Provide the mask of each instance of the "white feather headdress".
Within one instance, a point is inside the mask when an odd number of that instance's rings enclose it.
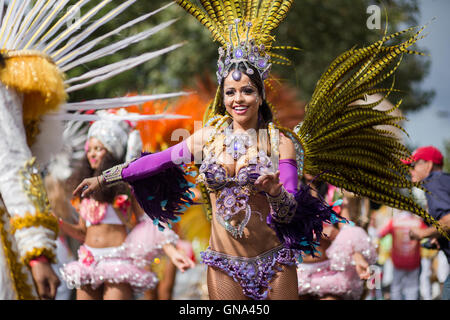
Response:
[[[174,23],[175,19],[164,22],[156,26],[112,43],[105,45],[105,41],[125,30],[147,19],[170,6],[172,3],[138,17],[108,32],[88,40],[93,33],[125,11],[137,1],[128,0],[107,11],[103,9],[112,4],[112,0],[96,1],[94,6],[84,13],[83,8],[92,0],[81,0],[72,5],[66,0],[0,0],[0,47],[3,53],[11,53],[38,52],[54,63],[61,72],[65,73],[79,66],[113,54],[121,50],[146,39]],[[87,115],[75,112],[80,110],[124,107],[158,99],[165,99],[185,95],[185,91],[161,94],[103,99],[66,103],[60,107],[58,112],[45,115],[39,125],[40,133],[32,148],[41,165],[45,165],[55,153],[60,151],[63,146],[62,135],[64,128],[60,121],[91,121],[100,119],[100,115]],[[79,76],[65,79],[66,93],[74,92],[99,83],[146,62],[176,49],[184,44],[171,45],[156,51],[143,53],[135,57],[131,57],[89,71]],[[183,116],[167,114],[157,114],[155,115],[131,115],[131,120],[177,119]],[[123,121],[127,116],[113,116]]]

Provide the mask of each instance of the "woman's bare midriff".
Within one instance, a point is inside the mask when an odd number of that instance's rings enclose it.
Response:
[[[260,194],[255,195],[250,197],[250,204],[252,211],[251,217],[246,227],[242,238],[235,238],[215,219],[216,211],[215,203],[216,199],[215,194],[210,193],[213,210],[213,217],[211,221],[211,231],[210,246],[212,250],[235,256],[248,257],[254,257],[268,251],[281,244],[274,230],[269,227],[266,222],[269,206],[266,197]],[[242,212],[233,217],[230,223],[236,226],[244,217],[246,213]]]
[[[122,245],[126,238],[127,234],[126,229],[124,225],[102,224],[89,226],[87,229],[85,241],[85,245],[95,248],[99,248],[116,247]]]

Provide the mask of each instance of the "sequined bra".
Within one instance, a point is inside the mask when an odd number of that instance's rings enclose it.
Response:
[[[216,203],[217,213],[216,218],[221,225],[236,238],[242,237],[244,229],[250,218],[252,211],[249,205],[249,197],[253,194],[257,192],[254,183],[259,176],[263,174],[268,170],[272,171],[272,164],[270,159],[265,153],[261,153],[256,157],[250,160],[248,164],[240,168],[235,176],[229,176],[224,166],[217,162],[215,155],[211,152],[209,153],[199,169],[199,175],[196,182],[203,182],[211,192],[217,192],[217,198]],[[243,221],[235,227],[229,223],[232,217],[241,212],[245,212],[245,216]]]
[[[123,224],[121,220],[117,216],[113,208],[110,204],[106,203],[102,203],[90,198],[86,198],[81,201],[79,209],[79,213],[82,218],[86,221],[87,226],[101,224]]]
[[[270,170],[272,166],[269,158],[264,155],[265,159],[261,159],[256,163],[256,159],[247,165],[240,168],[237,174],[233,176],[229,176],[224,166],[216,161],[212,153],[207,159],[205,159],[199,169],[199,174],[198,181],[206,183],[207,187],[212,190],[216,191],[233,184],[236,184],[240,186],[244,186],[250,184],[254,184],[257,178],[268,170]]]

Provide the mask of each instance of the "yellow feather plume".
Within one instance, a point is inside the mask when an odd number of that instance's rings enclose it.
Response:
[[[63,75],[57,67],[45,58],[40,56],[28,55],[23,56],[18,55],[16,56],[6,56],[5,63],[5,67],[0,69],[0,81],[8,87],[12,87],[17,91],[24,94],[24,119],[37,119],[42,115],[50,111],[56,111],[62,103],[66,101],[67,97],[63,79]]]
[[[11,88],[24,95],[23,110],[23,118],[27,130],[33,131],[33,134],[27,133],[29,137],[35,137],[38,124],[42,115],[52,111],[57,111],[61,104],[65,102],[67,98],[64,82],[64,76],[54,63],[41,54],[33,52],[16,52],[10,51],[2,53],[4,60],[4,66],[0,68],[0,81],[6,86]],[[32,144],[33,140],[28,142]]]

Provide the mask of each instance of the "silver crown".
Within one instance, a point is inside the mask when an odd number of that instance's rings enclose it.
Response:
[[[270,57],[266,52],[264,44],[256,45],[253,39],[249,39],[249,33],[252,23],[248,22],[244,25],[247,27],[246,34],[246,41],[241,41],[238,30],[240,19],[235,19],[235,30],[237,38],[237,44],[233,45],[232,33],[234,28],[233,25],[229,25],[230,36],[226,52],[221,46],[219,49],[219,57],[217,65],[218,67],[216,74],[218,79],[219,84],[228,76],[230,68],[234,65],[241,63],[245,65],[247,74],[251,76],[254,72],[250,66],[257,70],[260,76],[263,81],[268,78],[271,66]],[[241,78],[241,73],[236,67],[232,78],[238,82]]]

